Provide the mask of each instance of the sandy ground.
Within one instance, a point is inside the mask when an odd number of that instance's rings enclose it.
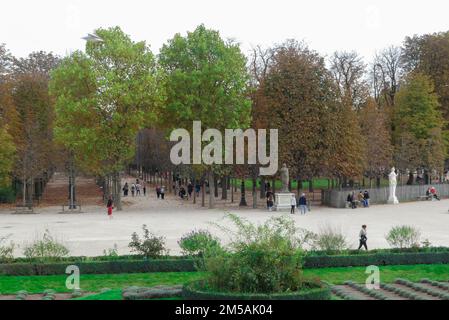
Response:
[[[16,255],[21,255],[24,244],[35,239],[47,229],[56,237],[62,240],[70,250],[71,255],[84,255],[88,256],[103,255],[103,251],[117,245],[119,254],[129,253],[128,246],[132,233],[136,231],[141,233],[141,225],[146,224],[155,234],[164,236],[171,254],[179,254],[180,250],[177,243],[182,235],[194,229],[207,229],[226,241],[227,237],[224,233],[211,223],[218,223],[229,226],[229,222],[222,219],[227,213],[222,209],[208,210],[192,204],[188,201],[182,201],[170,195],[167,200],[158,200],[152,191],[147,197],[124,198],[125,205],[123,211],[114,213],[114,219],[109,219],[106,214],[106,208],[95,206],[83,207],[83,214],[59,214],[61,207],[37,208],[38,214],[26,215],[11,214],[11,209],[0,209],[0,237],[6,236],[19,246],[16,250]],[[340,229],[346,236],[351,246],[356,247],[358,243],[358,233],[362,224],[368,224],[368,244],[370,248],[382,248],[389,247],[384,236],[392,226],[406,224],[418,227],[422,232],[422,239],[428,238],[433,245],[449,246],[449,200],[442,201],[405,203],[398,205],[383,205],[353,210],[316,207],[305,216],[291,215],[287,212],[270,212],[260,209],[243,209],[233,208],[228,211],[254,222],[261,222],[274,216],[283,215],[292,216],[297,226],[313,231],[317,231],[324,226],[329,225]]]

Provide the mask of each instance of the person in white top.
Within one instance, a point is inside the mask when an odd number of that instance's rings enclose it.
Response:
[[[368,250],[367,245],[367,232],[366,230],[367,226],[365,225],[363,225],[361,230],[359,234],[360,242],[358,250],[359,250],[363,247],[362,246],[367,250]]]
[[[295,195],[292,195],[291,202],[291,214],[294,214],[295,213],[296,203],[296,199]]]

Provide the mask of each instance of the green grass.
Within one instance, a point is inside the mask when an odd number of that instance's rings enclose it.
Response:
[[[391,283],[397,278],[404,278],[414,282],[418,281],[424,278],[431,279],[437,281],[449,281],[449,264],[439,264],[435,265],[412,265],[388,266],[380,267],[380,281],[383,283]],[[303,271],[306,276],[317,277],[324,281],[334,284],[343,284],[345,281],[350,280],[360,283],[365,283],[365,279],[369,276],[365,273],[366,267],[344,267],[340,268],[307,269]]]
[[[99,292],[102,288],[121,289],[130,286],[143,286],[147,287],[164,284],[168,285],[177,284],[181,284],[200,279],[204,277],[204,273],[192,272],[187,272],[165,273],[157,273],[117,274],[93,275],[81,275],[80,284],[82,290],[92,292]],[[14,294],[20,290],[26,290],[30,293],[40,293],[47,289],[52,289],[58,292],[70,292],[65,285],[67,277],[64,275],[59,275],[55,276],[0,276],[0,294]]]
[[[81,276],[81,289],[85,291],[94,292],[98,292],[103,288],[110,288],[113,290],[78,299],[85,300],[112,300],[121,299],[121,290],[126,287],[131,286],[142,286],[149,287],[164,284],[168,285],[177,284],[183,284],[192,281],[204,278],[206,274],[197,272],[180,272],[178,273],[154,273],[94,275],[87,275]],[[52,289],[58,292],[70,292],[65,286],[66,276],[56,276],[0,276],[0,294],[14,294],[20,290],[26,290],[30,293],[41,293],[46,289]],[[404,278],[414,282],[426,278],[437,281],[449,281],[449,264],[441,264],[437,265],[423,265],[389,266],[380,267],[380,278],[382,283],[391,283],[397,278]],[[342,284],[348,280],[360,283],[364,283],[369,274],[365,274],[366,267],[346,267],[342,268],[307,269],[303,271],[306,277],[318,277],[322,280],[334,284]]]

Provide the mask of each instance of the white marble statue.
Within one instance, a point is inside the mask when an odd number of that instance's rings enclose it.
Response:
[[[396,171],[395,173],[395,168],[393,167],[389,175],[389,196],[388,203],[391,204],[399,204],[399,202],[396,196],[397,176]]]

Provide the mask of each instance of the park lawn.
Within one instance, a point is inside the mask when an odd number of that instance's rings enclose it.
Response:
[[[167,285],[182,284],[200,279],[204,277],[204,273],[198,272],[164,272],[160,273],[146,273],[124,274],[105,274],[97,275],[93,274],[85,275],[81,275],[80,280],[80,286],[83,291],[92,292],[99,292],[102,288],[117,289],[122,289],[131,286],[140,286],[149,287],[159,285]],[[67,276],[63,275],[54,275],[52,276],[0,276],[0,294],[14,294],[21,290],[25,290],[31,293],[41,293],[47,289],[52,289],[58,292],[70,292],[65,285]]]
[[[383,283],[389,283],[394,282],[395,279],[402,278],[415,282],[419,281],[424,278],[430,279],[436,281],[449,281],[449,264],[443,264],[425,265],[422,264],[418,265],[407,265],[387,266],[379,267],[380,271],[380,281]],[[304,269],[305,276],[315,277],[332,284],[343,284],[346,280],[351,280],[358,283],[364,283],[369,275],[365,273],[366,267],[344,267],[340,268]]]
[[[81,276],[81,289],[88,292],[98,292],[103,288],[109,288],[113,290],[90,297],[86,297],[83,299],[95,299],[95,296],[99,299],[109,300],[120,299],[121,295],[121,289],[131,286],[143,286],[147,287],[164,284],[168,285],[177,284],[182,284],[204,278],[206,274],[201,272],[180,272],[176,273],[154,273],[87,275]],[[26,290],[30,293],[40,293],[47,289],[52,289],[58,292],[70,292],[65,286],[66,275],[60,275],[56,276],[0,276],[0,294],[14,294],[21,290]],[[380,279],[382,283],[391,283],[397,278],[404,278],[415,282],[425,278],[437,281],[449,281],[449,264],[440,264],[436,265],[416,265],[388,266],[380,267]],[[364,283],[369,274],[365,274],[366,267],[345,267],[341,268],[331,268],[309,269],[303,270],[306,277],[317,277],[324,281],[334,284],[342,284],[348,280],[360,283]]]

